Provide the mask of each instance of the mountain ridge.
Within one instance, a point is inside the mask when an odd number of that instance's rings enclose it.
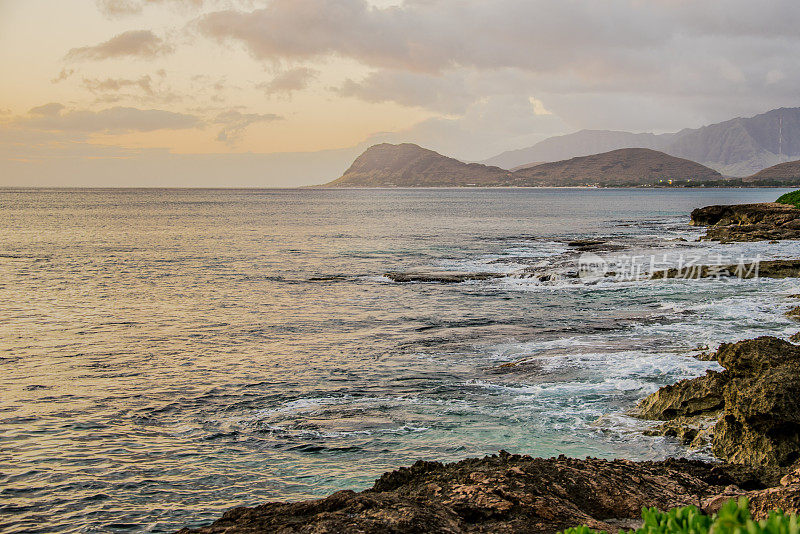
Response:
[[[530,186],[585,186],[590,185],[613,186],[669,184],[682,181],[706,182],[719,180],[723,178],[718,172],[693,161],[669,155],[662,152],[646,148],[624,148],[586,156],[581,156],[561,161],[541,164],[513,173],[514,184]]]
[[[359,156],[341,177],[322,187],[448,187],[471,186],[511,186],[526,187],[549,186],[650,186],[675,182],[715,182],[723,179],[718,172],[695,162],[646,148],[628,148],[573,158],[557,162],[544,163],[512,172],[479,164],[467,164],[413,144],[407,143],[395,145],[384,143],[369,148]]]
[[[603,130],[582,130],[569,134],[548,138],[530,147],[505,152],[481,162],[488,165],[494,165],[504,168],[518,167],[536,161],[554,161],[624,148],[647,148],[661,151],[670,155],[695,161],[718,171],[727,176],[749,176],[767,167],[800,157],[800,108],[780,108],[747,118],[740,117],[692,129],[688,128],[672,133],[658,134]]]
[[[792,182],[800,182],[800,160],[796,160],[778,164],[762,170],[749,177],[744,180],[750,182],[765,181]]]

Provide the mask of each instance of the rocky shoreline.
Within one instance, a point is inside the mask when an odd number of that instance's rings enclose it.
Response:
[[[707,226],[708,230],[703,240],[719,241],[723,243],[732,242],[774,240],[793,240],[800,239],[800,209],[788,205],[776,203],[766,203],[762,204],[754,204],[710,206],[692,210],[690,224],[697,226]]]
[[[420,461],[409,467],[385,474],[369,489],[362,492],[340,491],[326,498],[294,503],[269,503],[252,508],[235,508],[211,525],[197,529],[183,529],[180,534],[259,533],[331,533],[335,532],[382,533],[552,533],[580,524],[613,532],[639,526],[642,506],[653,506],[663,509],[685,505],[695,505],[709,512],[715,511],[732,496],[747,495],[751,500],[755,517],[783,503],[794,503],[800,495],[800,485],[791,477],[783,481],[787,484],[768,488],[773,482],[765,471],[748,467],[677,459],[658,462],[633,462],[625,460],[577,459],[563,457],[543,459],[502,453],[495,455],[448,464]]]
[[[724,369],[664,387],[641,401],[631,415],[662,422],[647,433],[676,437],[689,447],[713,452],[718,464],[676,458],[660,462],[635,462],[626,460],[576,459],[564,457],[545,459],[502,453],[448,464],[420,461],[411,466],[384,474],[373,487],[361,492],[341,491],[321,499],[290,503],[268,503],[256,507],[231,509],[211,525],[179,533],[318,533],[347,532],[370,533],[466,533],[489,532],[518,533],[554,533],[577,524],[611,532],[638,527],[642,506],[663,509],[692,504],[711,514],[732,497],[747,496],[753,516],[760,519],[777,507],[789,512],[800,512],[800,346],[771,336],[722,345],[716,352],[699,354],[698,358],[715,361]],[[727,242],[800,238],[800,209],[778,204],[753,204],[736,206],[712,206],[692,211],[692,224],[710,227],[703,239]],[[422,281],[452,283],[493,277],[489,272],[480,275],[437,273],[389,273],[394,281]],[[758,276],[800,277],[800,259],[763,263]],[[706,277],[718,274],[719,269],[706,266]],[[585,242],[573,246],[596,247],[602,243]],[[673,278],[681,273],[661,272],[660,277]]]

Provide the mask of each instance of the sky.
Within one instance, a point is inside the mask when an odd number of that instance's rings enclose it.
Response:
[[[793,0],[265,0],[0,0],[0,187],[75,186],[287,187],[320,183],[337,178],[363,149],[378,142],[413,142],[465,161],[480,161],[504,151],[527,147],[545,138],[586,128],[668,132],[800,104],[800,4]]]

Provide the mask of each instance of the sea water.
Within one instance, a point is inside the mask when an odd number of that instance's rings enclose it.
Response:
[[[450,461],[507,450],[512,453],[657,459],[694,454],[670,439],[642,435],[648,424],[627,415],[637,401],[665,384],[701,374],[715,365],[691,357],[703,349],[762,334],[788,336],[799,328],[781,314],[793,304],[786,296],[800,291],[797,280],[628,280],[618,277],[591,283],[570,275],[580,257],[570,241],[597,238],[615,246],[595,252],[610,264],[637,255],[675,263],[679,257],[702,255],[733,264],[739,258],[800,258],[798,242],[719,245],[696,242],[703,230],[687,225],[692,208],[713,204],[770,201],[786,191],[775,189],[510,189],[306,190],[0,190],[0,528],[7,532],[165,532],[210,521],[232,506],[318,497],[343,488],[365,489],[383,472],[420,460]],[[502,278],[453,284],[391,282],[383,273],[415,269],[499,273]],[[530,272],[554,274],[545,281]]]

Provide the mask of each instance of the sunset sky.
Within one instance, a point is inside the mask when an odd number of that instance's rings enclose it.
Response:
[[[758,113],[777,107],[800,106],[800,10],[796,1],[583,0],[0,0],[0,186],[303,186],[336,178],[362,149],[377,142],[414,142],[463,160],[478,161],[506,150],[529,146],[546,137],[585,128],[665,132]]]

